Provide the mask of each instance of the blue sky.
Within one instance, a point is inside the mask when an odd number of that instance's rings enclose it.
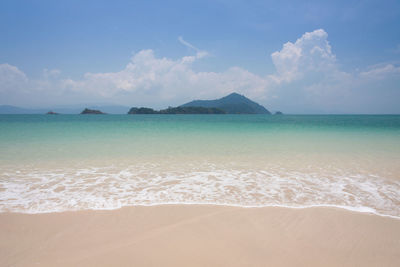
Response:
[[[4,1],[0,1],[0,104],[7,104],[32,107],[84,103],[111,103],[127,105],[146,105],[156,108],[179,104],[192,99],[219,97],[233,91],[245,94],[271,109],[292,113],[400,113],[400,106],[397,102],[400,97],[400,1],[161,1]]]

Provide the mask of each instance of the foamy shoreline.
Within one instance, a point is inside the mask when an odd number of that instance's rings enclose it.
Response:
[[[327,205],[321,204],[302,206],[298,206],[278,205],[280,204],[272,205],[258,205],[251,206],[231,204],[207,203],[191,203],[171,202],[169,203],[162,203],[144,204],[140,204],[128,206],[122,206],[115,208],[80,209],[72,210],[62,210],[46,211],[42,212],[22,211],[14,211],[12,210],[0,211],[0,214],[5,213],[27,214],[31,215],[40,214],[47,214],[58,213],[71,212],[94,211],[110,211],[117,210],[125,208],[144,207],[171,206],[206,206],[227,207],[231,207],[249,209],[275,208],[294,209],[325,208],[343,210],[352,212],[372,215],[394,219],[400,220],[400,216],[395,216],[384,214],[378,213],[375,209],[368,207],[352,207],[336,205]]]
[[[0,266],[119,266],[123,265],[148,266],[261,266],[267,265],[278,266],[396,266],[400,260],[400,221],[396,219],[340,209],[315,207],[306,209],[294,209],[277,207],[247,208],[207,205],[163,205],[159,206],[126,207],[115,210],[82,211],[38,214],[0,213]]]
[[[400,181],[369,174],[359,174],[335,175],[326,170],[321,174],[305,170],[295,172],[284,169],[263,167],[248,169],[240,167],[216,169],[214,165],[199,166],[205,170],[184,172],[177,165],[168,171],[160,167],[153,169],[147,167],[139,168],[138,166],[132,165],[127,169],[117,167],[110,169],[93,170],[89,167],[83,170],[72,168],[68,170],[61,169],[56,172],[49,169],[45,172],[29,169],[23,172],[3,173],[4,178],[0,183],[0,212],[43,213],[82,210],[110,210],[128,206],[145,206],[171,204],[185,205],[189,204],[234,206],[241,207],[267,207],[272,206],[298,208],[321,206],[342,208],[354,211],[369,212],[382,216],[400,217]]]

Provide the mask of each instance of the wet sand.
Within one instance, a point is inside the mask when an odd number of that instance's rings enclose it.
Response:
[[[0,213],[0,266],[397,266],[400,262],[400,220],[391,218],[331,208],[318,208],[296,209],[270,207],[266,208],[242,208],[236,207],[183,205],[167,205],[147,207],[130,207],[109,211],[84,211],[28,215],[28,214]]]

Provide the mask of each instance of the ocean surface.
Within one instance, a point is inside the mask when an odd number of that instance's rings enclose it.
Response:
[[[124,206],[174,204],[211,204],[249,207],[278,206],[298,208],[317,206],[331,206],[400,218],[400,115],[287,115],[279,116],[257,115],[0,115],[0,212],[38,213],[88,209],[116,209]]]

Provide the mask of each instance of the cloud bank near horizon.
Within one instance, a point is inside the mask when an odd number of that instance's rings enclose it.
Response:
[[[48,106],[58,104],[109,102],[131,106],[145,105],[157,108],[180,104],[193,99],[208,99],[220,97],[232,92],[237,92],[245,95],[273,110],[278,109],[288,113],[400,113],[400,106],[397,102],[400,97],[400,67],[390,63],[375,65],[362,71],[344,72],[340,67],[329,43],[327,32],[321,29],[305,33],[294,42],[286,42],[280,50],[270,54],[275,70],[273,74],[257,75],[241,67],[233,66],[221,72],[196,71],[193,65],[198,61],[208,56],[208,52],[199,49],[181,37],[177,38],[179,42],[197,53],[177,59],[157,57],[152,49],[142,50],[133,55],[129,63],[121,71],[105,73],[85,73],[81,79],[63,78],[60,70],[44,70],[40,79],[31,79],[17,67],[6,63],[0,65],[0,104],[27,106]]]

